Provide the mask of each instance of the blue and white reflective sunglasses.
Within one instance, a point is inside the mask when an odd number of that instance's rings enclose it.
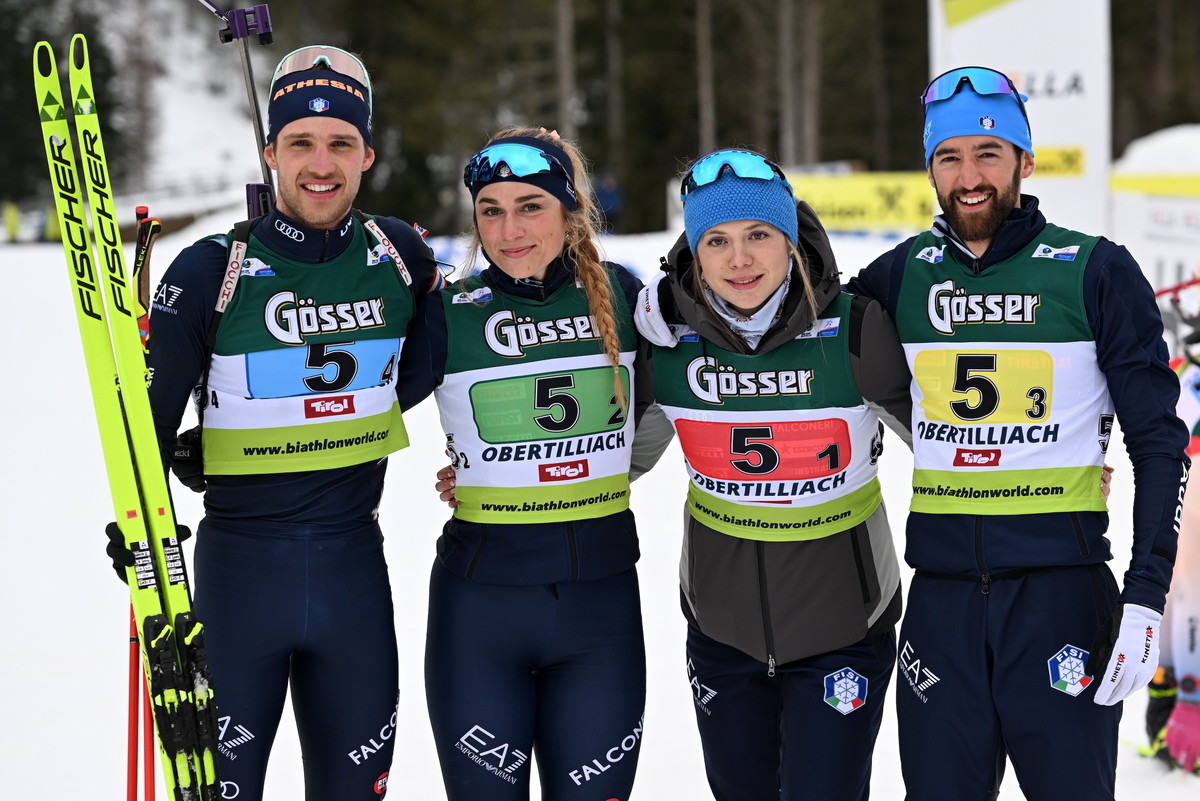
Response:
[[[750,151],[734,149],[727,149],[714,152],[698,160],[682,178],[680,192],[680,199],[685,201],[688,193],[715,181],[728,169],[740,178],[754,178],[768,180],[778,177],[791,193],[792,188],[780,166],[758,154]]]
[[[367,95],[366,99],[369,110],[373,108],[371,82],[365,66],[361,60],[347,51],[332,46],[314,45],[296,49],[282,58],[277,67],[271,82],[271,87],[282,77],[292,73],[316,69],[328,69],[346,76],[358,82],[366,89]]]
[[[524,177],[540,173],[551,173],[557,171],[573,186],[570,172],[552,155],[532,146],[518,143],[505,143],[486,147],[471,158],[464,170],[464,184],[469,188],[490,182],[495,178]]]
[[[949,99],[961,89],[964,83],[969,84],[973,91],[978,95],[1009,94],[1016,98],[1023,114],[1027,117],[1024,104],[1029,99],[1020,93],[1011,79],[1002,73],[987,67],[970,66],[950,70],[934,78],[927,87],[921,98],[924,105],[937,101]]]

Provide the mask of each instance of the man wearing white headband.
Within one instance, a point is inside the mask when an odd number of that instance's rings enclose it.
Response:
[[[398,656],[389,583],[377,513],[388,455],[408,445],[397,397],[397,363],[422,299],[443,284],[432,254],[412,225],[351,210],[364,172],[372,164],[370,79],[358,58],[336,48],[314,45],[285,56],[272,83],[266,160],[277,173],[278,198],[271,213],[185,248],[168,269],[154,298],[150,336],[151,398],[160,440],[184,486],[207,493],[195,551],[195,614],[204,622],[221,726],[218,767],[224,799],[261,800],[270,750],[289,690],[302,749],[307,800],[376,801],[385,792],[397,725]],[[201,425],[176,439],[188,398],[195,395]]]
[[[1035,165],[1025,99],[1005,74],[972,66],[938,76],[926,89],[924,144],[928,175],[943,212],[930,229],[883,255],[850,282],[849,289],[879,299],[896,322],[912,374],[914,471],[905,560],[915,569],[899,641],[897,705],[903,772],[909,798],[931,801],[995,798],[1007,757],[1027,798],[1113,799],[1121,701],[1150,681],[1158,659],[1158,630],[1175,554],[1180,502],[1186,481],[1188,433],[1174,413],[1179,386],[1169,366],[1162,323],[1151,288],[1130,253],[1107,240],[1047,223],[1035,198],[1019,191]],[[1114,423],[1119,422],[1134,471],[1134,497],[1132,527],[1132,557],[1120,584],[1109,568],[1108,515],[1100,478]]]

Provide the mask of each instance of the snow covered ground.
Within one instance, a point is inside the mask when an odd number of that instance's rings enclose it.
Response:
[[[0,405],[0,507],[6,514],[0,541],[0,640],[6,653],[0,663],[0,793],[9,800],[54,797],[117,798],[124,788],[128,607],[126,588],[115,579],[104,553],[104,524],[113,517],[88,393],[61,245],[31,244],[0,247],[0,275],[19,302],[8,302],[11,336]],[[241,183],[258,179],[252,137],[244,116],[229,109],[244,106],[236,57],[217,51],[210,30],[191,15],[169,17],[160,35],[177,55],[157,97],[162,125],[154,155],[156,185],[135,202],[149,202],[153,214],[224,209],[158,242],[152,261],[155,280],[180,249],[202,235],[228,229],[241,215]],[[678,448],[673,445],[656,469],[636,483],[632,497],[644,549],[640,569],[648,656],[649,692],[636,798],[662,801],[709,799],[683,660],[684,621],[678,609],[677,576],[680,512],[686,481]],[[422,680],[427,578],[437,536],[448,513],[432,491],[434,471],[446,461],[435,406],[429,400],[407,416],[412,446],[391,459],[381,519],[385,531],[402,657],[400,728],[390,784],[393,798],[433,801],[444,798],[424,702]],[[1141,693],[1126,705],[1116,798],[1179,801],[1196,798],[1200,781],[1137,756],[1145,699]],[[299,752],[289,710],[285,712],[268,776],[267,801],[295,801],[303,797]],[[606,239],[607,255],[648,278],[676,235],[645,234]],[[902,533],[911,458],[893,435],[882,463],[882,476],[894,530]],[[903,799],[893,715],[887,714],[876,751],[873,798],[879,801]],[[1112,501],[1117,573],[1126,566],[1132,483],[1123,448],[1109,451],[1118,471]],[[875,237],[837,237],[834,244],[844,275],[853,273],[891,243]],[[200,515],[199,495],[177,490],[178,519],[194,526]],[[197,74],[237,90],[212,98]],[[458,263],[458,251],[445,240],[435,243],[441,258]],[[1003,801],[1022,797],[1011,774],[1000,796]],[[117,201],[117,209],[131,219],[133,203]],[[205,71],[189,68],[203,58]]]
[[[12,338],[4,365],[5,391],[0,394],[0,439],[5,457],[0,465],[0,507],[7,513],[0,545],[0,638],[7,656],[0,660],[0,785],[6,798],[76,797],[117,798],[124,785],[128,594],[107,565],[103,527],[112,517],[60,245],[11,245],[0,250],[0,271],[9,287],[20,288],[20,302],[9,303]],[[709,799],[683,660],[684,621],[678,609],[676,571],[685,480],[678,449],[673,445],[657,468],[635,485],[633,497],[644,553],[640,566],[649,665],[649,695],[636,798],[662,801]],[[412,447],[392,457],[381,518],[386,535],[402,654],[401,725],[391,777],[393,797],[434,801],[444,797],[424,704],[422,670],[427,578],[435,541],[447,513],[432,491],[434,470],[445,462],[435,406],[429,400],[408,416]],[[1145,695],[1139,694],[1125,706],[1117,798],[1180,801],[1197,797],[1200,781],[1138,757]],[[299,753],[288,710],[276,742],[268,783],[268,801],[294,801],[302,797]],[[647,276],[675,237],[667,233],[607,239],[608,255]],[[885,494],[895,530],[902,533],[910,459],[902,444],[892,435],[882,464]],[[878,801],[903,799],[893,718],[889,711],[876,751],[873,797]],[[1112,500],[1118,574],[1126,565],[1132,484],[1123,448],[1110,450],[1118,474]],[[162,240],[154,251],[155,278],[181,248],[202,234],[228,228],[241,212],[236,206]],[[886,240],[840,236],[834,243],[844,273],[853,272],[886,247]],[[180,521],[195,525],[200,515],[199,497],[181,488],[175,495]],[[1011,771],[1000,798],[1008,801],[1022,797]]]

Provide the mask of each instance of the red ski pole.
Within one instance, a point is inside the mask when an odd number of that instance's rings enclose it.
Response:
[[[137,801],[138,763],[139,698],[144,680],[138,677],[141,673],[139,637],[132,605],[130,611],[129,652],[129,670],[128,693],[129,698],[127,744],[127,801]]]
[[[1172,286],[1163,288],[1155,291],[1155,297],[1161,297],[1168,295],[1175,297],[1184,289],[1200,284],[1200,277],[1196,277]]]
[[[144,677],[140,683],[142,688],[143,754],[143,795],[144,801],[154,801],[155,797],[156,777],[155,771],[156,761],[154,757],[156,746],[152,707],[148,685]]]

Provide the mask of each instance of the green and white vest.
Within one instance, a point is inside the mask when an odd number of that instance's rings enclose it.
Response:
[[[918,237],[910,250],[897,302],[897,326],[912,374],[914,462],[912,511],[942,514],[1018,514],[1072,511],[1105,511],[1100,475],[1113,421],[1113,404],[1098,365],[1094,336],[1087,319],[1083,295],[1084,268],[1098,239],[1048,224],[1039,236],[1017,254],[977,275],[967,265],[943,256],[944,241],[929,232]]]
[[[471,522],[510,523],[563,521],[601,517],[629,508],[629,473],[633,428],[632,415],[620,407],[615,396],[613,371],[581,288],[570,280],[543,302],[492,291],[477,275],[460,287],[443,290],[448,351],[444,382],[435,390],[448,450],[457,471],[455,517]],[[633,405],[631,374],[637,338],[624,294],[612,278],[613,313],[620,329],[620,377],[630,409]]]
[[[296,263],[264,249],[255,237],[250,239],[235,293],[225,310],[214,345],[208,378],[208,404],[204,411],[203,451],[206,474],[280,473],[343,467],[376,460],[407,446],[408,441],[395,391],[396,366],[415,307],[413,295],[386,253],[386,246],[369,242],[362,225],[355,223],[355,236],[343,255],[330,263],[314,264]]]
[[[852,376],[848,349],[850,296],[843,293],[826,308],[819,320],[799,337],[772,351],[757,355],[736,354],[704,341],[687,326],[677,330],[678,344],[672,348],[654,348],[656,399],[675,426],[691,478],[688,495],[688,510],[700,523],[726,534],[753,540],[790,541],[819,539],[852,528],[866,520],[882,502],[877,473],[879,421],[863,400]]]

